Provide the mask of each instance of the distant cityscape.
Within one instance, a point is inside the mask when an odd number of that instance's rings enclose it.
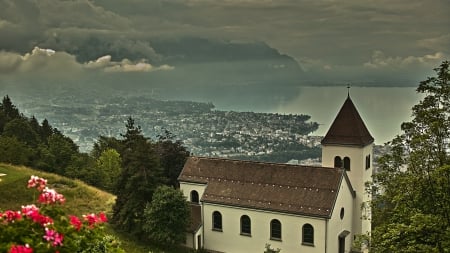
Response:
[[[323,136],[315,136],[314,131],[318,130],[318,123],[309,121],[310,116],[306,115],[244,112],[225,111],[215,110],[212,103],[158,100],[148,96],[124,96],[100,97],[95,95],[89,96],[78,96],[62,95],[50,99],[34,98],[23,99],[19,106],[28,117],[34,115],[40,122],[46,117],[52,126],[57,128],[67,136],[74,140],[82,152],[89,152],[99,136],[108,136],[120,138],[120,134],[125,132],[125,125],[127,118],[131,116],[142,129],[144,135],[155,140],[167,130],[174,135],[176,140],[180,140],[193,155],[274,162],[284,162],[314,165],[319,165],[321,154],[320,142]]]

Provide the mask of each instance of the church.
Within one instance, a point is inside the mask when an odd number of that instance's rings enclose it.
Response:
[[[371,232],[370,209],[365,203],[372,197],[365,192],[365,183],[371,180],[374,139],[369,132],[350,97],[348,95],[345,101],[322,141],[322,167],[234,160],[218,158],[196,157],[189,157],[179,177],[180,188],[191,205],[191,224],[186,236],[185,246],[197,249],[202,248],[211,252],[242,253],[264,253],[266,243],[273,249],[280,249],[282,253],[305,252],[303,253],[352,252],[352,246],[356,235],[366,234]]]

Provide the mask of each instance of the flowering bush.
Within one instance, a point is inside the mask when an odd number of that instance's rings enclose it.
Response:
[[[19,211],[7,210],[0,213],[0,252],[17,253],[52,253],[101,252],[124,252],[119,246],[118,241],[112,236],[106,235],[103,229],[103,223],[107,222],[107,218],[104,213],[94,214],[94,213],[83,215],[81,218],[74,215],[65,215],[60,206],[66,201],[63,195],[58,193],[53,189],[47,188],[47,180],[32,175],[28,183],[28,188],[35,188],[39,193],[37,206],[33,204],[24,206]]]

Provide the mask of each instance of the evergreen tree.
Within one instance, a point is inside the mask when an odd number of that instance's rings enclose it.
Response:
[[[413,121],[401,124],[403,134],[398,136],[390,143],[392,147],[391,153],[383,155],[379,161],[381,172],[375,175],[373,188],[374,194],[373,209],[372,252],[450,252],[450,109],[450,85],[449,62],[445,61],[436,70],[437,76],[429,78],[421,83],[416,91],[426,96],[412,109]]]
[[[113,193],[117,194],[116,202],[113,208],[113,221],[119,228],[132,233],[137,236],[142,236],[142,229],[143,213],[146,203],[151,202],[154,190],[162,183],[162,172],[159,163],[158,157],[155,151],[155,146],[150,140],[143,136],[140,126],[134,126],[134,120],[130,117],[127,122],[126,126],[127,132],[122,135],[123,139],[122,164],[122,170]]]
[[[183,168],[186,161],[190,154],[182,144],[180,140],[174,140],[175,136],[167,130],[165,130],[164,135],[159,135],[158,137],[159,139],[157,143],[158,152],[160,159],[161,166],[164,171],[164,177],[167,179],[166,184],[174,187],[178,187],[178,181],[177,179]]]
[[[16,107],[12,102],[8,95],[6,95],[3,99],[1,104],[0,105],[0,110],[4,112],[4,114],[8,120],[16,119],[21,117],[21,115]]]

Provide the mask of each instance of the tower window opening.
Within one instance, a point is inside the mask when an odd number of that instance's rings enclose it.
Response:
[[[334,159],[334,167],[337,168],[342,168],[342,160],[340,156],[336,156]]]
[[[345,169],[348,171],[350,171],[350,159],[349,157],[345,157],[343,160],[343,164]]]
[[[366,156],[365,168],[368,169],[370,168],[370,162],[371,158],[370,154]]]

